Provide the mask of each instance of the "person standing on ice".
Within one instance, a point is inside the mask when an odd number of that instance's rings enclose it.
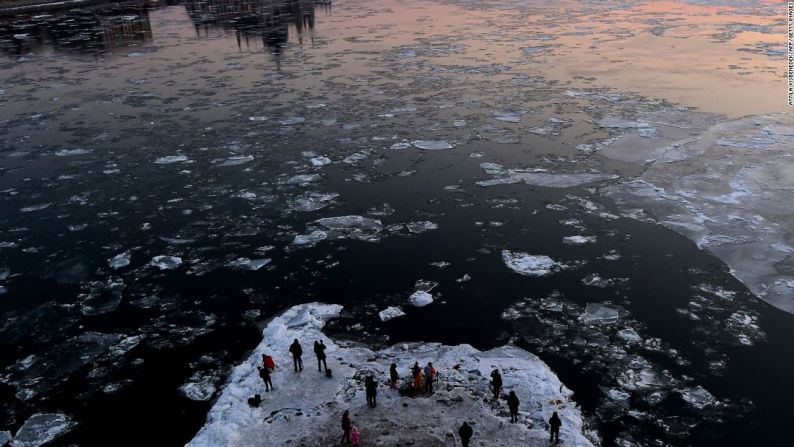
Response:
[[[500,395],[500,391],[502,386],[502,379],[498,369],[494,369],[494,370],[491,374],[493,390],[494,394],[494,400],[498,400]]]
[[[341,423],[343,434],[340,443],[345,443],[351,444],[351,428],[352,426],[348,410],[345,410],[342,416]]]
[[[360,442],[360,433],[357,427],[358,426],[353,425],[351,429],[351,441],[353,446],[358,446],[359,440]]]
[[[298,339],[294,339],[294,342],[290,345],[289,350],[293,357],[293,363],[295,372],[302,371],[303,367],[302,360],[302,355],[303,351]]]
[[[397,365],[393,362],[390,367],[390,388],[393,389],[397,389],[397,384],[399,379],[399,375],[397,371]]]
[[[365,387],[367,402],[370,406],[374,407],[376,406],[377,384],[371,375],[366,378],[365,383]]]
[[[422,369],[416,361],[411,372],[413,372],[414,388],[415,392],[421,392],[423,386],[423,382]]]
[[[559,443],[559,431],[562,424],[560,419],[555,411],[549,421],[550,431],[550,442],[554,442],[556,436],[556,443]]]
[[[454,434],[450,429],[446,434],[445,439],[444,447],[456,447],[456,442]]]
[[[458,433],[460,437],[463,447],[469,447],[469,442],[473,434],[473,429],[466,423],[468,422],[463,422],[462,426],[459,428]]]
[[[272,389],[274,389],[272,383],[271,378],[270,369],[266,367],[256,367],[259,371],[260,378],[265,382],[266,392],[268,392]]]
[[[266,354],[262,354],[263,362],[263,366],[268,369],[272,372],[275,368],[275,364],[273,359],[272,356]]]
[[[516,395],[514,391],[510,391],[509,395],[507,399],[507,404],[509,408],[511,414],[511,418],[510,422],[513,423],[518,421],[518,414],[519,400]]]
[[[314,351],[316,355],[318,364],[318,371],[322,372],[324,367],[325,370],[329,369],[327,367],[325,351],[326,347],[321,339],[320,341],[315,341],[314,346]],[[321,369],[321,362],[323,367]]]
[[[433,394],[433,381],[436,375],[436,371],[433,367],[431,362],[429,362],[424,369],[425,383],[425,392],[431,395]]]

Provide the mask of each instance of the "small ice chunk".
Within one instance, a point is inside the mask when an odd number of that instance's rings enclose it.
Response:
[[[130,264],[131,260],[131,250],[126,250],[128,251],[123,252],[112,257],[107,260],[109,267],[116,269],[124,267]]]
[[[217,390],[216,386],[209,380],[204,380],[200,381],[193,381],[183,384],[180,388],[181,393],[188,398],[195,401],[206,401],[210,400]]]
[[[17,432],[13,442],[13,447],[35,447],[47,444],[71,429],[76,425],[69,417],[62,413],[36,413],[29,418]]]
[[[469,274],[465,274],[460,278],[456,279],[456,282],[461,283],[466,282],[471,280],[471,276]]]
[[[294,116],[292,117],[288,117],[281,120],[278,122],[282,125],[293,125],[302,123],[306,121],[306,119],[302,117]]]
[[[573,236],[568,236],[563,238],[563,243],[567,245],[574,245],[591,244],[596,242],[596,236],[586,236],[577,235]]]
[[[642,339],[638,333],[632,328],[627,328],[621,330],[616,333],[617,337],[628,343],[638,343],[642,341]]]
[[[326,239],[328,235],[326,231],[316,230],[306,235],[296,235],[292,243],[295,245],[313,245],[321,241]]]
[[[159,157],[153,162],[156,164],[170,164],[189,161],[189,158],[184,155],[172,155]]]
[[[616,128],[620,129],[639,128],[646,128],[651,126],[647,123],[638,121],[627,120],[613,116],[609,116],[604,118],[598,122],[599,126],[605,128]]]
[[[266,121],[270,118],[267,116],[249,116],[248,119],[253,122],[259,122]]]
[[[414,288],[417,291],[429,292],[439,285],[440,283],[433,281],[421,279],[416,281]]]
[[[255,271],[268,264],[271,262],[271,258],[251,259],[245,257],[241,257],[236,259],[229,262],[227,266],[231,268],[236,269]]]
[[[226,159],[224,162],[217,165],[219,167],[237,166],[253,161],[254,157],[250,155],[244,156],[232,156]]]
[[[390,149],[395,150],[401,150],[406,149],[412,146],[412,143],[401,142],[399,143],[391,144]]]
[[[619,312],[617,308],[600,303],[588,303],[584,313],[579,318],[580,321],[586,324],[594,324],[599,325],[616,323],[619,318]]]
[[[313,166],[318,167],[324,166],[329,164],[332,162],[328,157],[322,156],[318,156],[316,157],[310,158],[310,162]]]
[[[5,280],[9,277],[11,272],[9,268],[5,267],[4,268],[0,268],[0,281],[4,281]]]
[[[60,157],[73,156],[88,154],[92,151],[86,149],[80,148],[77,149],[62,149],[55,152],[55,155]]]
[[[416,140],[411,143],[417,148],[424,150],[446,150],[454,147],[448,142],[444,140]]]
[[[286,184],[304,184],[314,182],[320,180],[320,175],[316,174],[299,174],[294,176],[293,176],[287,180]]]
[[[39,204],[26,207],[20,209],[21,212],[32,212],[42,210],[47,208],[52,204],[48,203],[42,203],[44,204]]]
[[[382,311],[379,312],[379,317],[382,322],[388,321],[392,319],[406,315],[401,308],[392,306],[393,307],[388,307]]]
[[[531,276],[540,277],[549,275],[562,269],[562,266],[551,258],[545,255],[531,255],[527,253],[519,252],[512,252],[508,250],[503,250],[501,255],[506,266],[517,273],[527,276]]]
[[[409,303],[414,306],[419,307],[423,307],[431,304],[434,300],[431,294],[423,291],[418,291],[414,293],[409,297]]]
[[[330,230],[346,230],[357,229],[378,231],[382,229],[382,224],[380,220],[372,219],[356,215],[350,215],[346,216],[342,216],[323,218],[313,222]]]
[[[506,122],[514,123],[518,123],[521,121],[521,117],[519,113],[511,112],[499,111],[497,112],[493,112],[493,118],[496,120]]]
[[[291,209],[301,212],[312,212],[327,207],[332,201],[338,197],[338,194],[334,193],[323,194],[321,193],[310,193],[297,198],[290,202]]]
[[[447,267],[451,265],[451,263],[444,261],[439,261],[435,262],[430,262],[429,265],[442,269]],[[3,279],[4,278],[0,278],[1,279]],[[0,272],[1,274],[1,270]]]
[[[429,230],[433,230],[438,229],[438,225],[432,222],[428,221],[418,221],[414,222],[411,222],[406,225],[409,231],[413,233],[421,233]]]
[[[167,270],[174,269],[181,265],[183,261],[179,257],[160,255],[152,258],[149,264],[154,267],[157,267],[161,270]]]
[[[682,399],[696,409],[702,410],[707,407],[715,403],[716,399],[714,396],[701,386],[687,389],[680,391]]]

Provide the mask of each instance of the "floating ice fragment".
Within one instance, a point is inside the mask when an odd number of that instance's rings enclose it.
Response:
[[[152,258],[149,264],[162,270],[167,270],[174,269],[181,265],[183,261],[179,257],[160,255]]]
[[[55,152],[55,155],[61,157],[71,156],[84,155],[93,151],[81,148],[77,149],[62,149]]]
[[[310,193],[290,201],[290,208],[296,211],[303,212],[309,212],[318,210],[327,207],[333,200],[340,195],[333,193],[324,194],[320,193]]]
[[[428,221],[417,221],[415,222],[411,222],[405,225],[411,233],[421,233],[426,231],[438,229],[438,224]]]
[[[638,333],[632,328],[627,328],[621,330],[616,333],[617,337],[629,343],[637,343],[642,342],[642,339]]]
[[[0,268],[0,281],[3,281],[7,279],[10,275],[10,269],[6,267],[7,268]]]
[[[231,261],[226,265],[231,268],[246,270],[255,271],[268,264],[271,262],[271,258],[251,259],[245,257],[241,257]]]
[[[8,289],[4,286],[0,285],[0,295],[7,293]]]
[[[577,235],[573,236],[568,236],[563,238],[563,243],[567,245],[574,245],[591,244],[596,242],[596,236],[586,236]]]
[[[716,398],[704,388],[700,386],[694,388],[690,388],[680,391],[682,399],[696,409],[702,410],[716,402]]]
[[[155,160],[154,164],[171,164],[181,162],[185,162],[189,160],[188,156],[182,155],[172,155],[168,156],[159,157]]]
[[[319,167],[327,165],[331,163],[330,159],[324,156],[319,156],[309,159],[310,163],[314,166]]]
[[[391,144],[390,149],[395,150],[401,150],[406,149],[412,146],[412,143],[401,142],[399,143]]]
[[[605,128],[617,128],[621,129],[636,128],[646,128],[651,126],[648,123],[637,121],[626,120],[618,117],[609,116],[604,118],[598,122],[599,126]]]
[[[429,292],[439,285],[439,283],[434,281],[420,279],[416,281],[414,289],[417,291]]]
[[[130,264],[131,260],[131,252],[132,251],[128,250],[124,252],[119,254],[118,254],[107,260],[109,267],[116,269],[124,267]]]
[[[419,149],[426,150],[444,150],[453,148],[453,146],[448,142],[444,140],[416,140],[412,142],[413,146]]]
[[[391,306],[393,307],[388,307],[382,311],[379,312],[379,317],[382,322],[388,321],[392,319],[406,315],[399,307],[395,307]]]
[[[521,252],[512,252],[508,250],[503,250],[501,255],[506,266],[517,273],[527,276],[541,277],[546,276],[561,270],[564,267],[549,257],[544,255],[532,255]]]
[[[69,417],[62,413],[36,413],[29,418],[17,432],[12,444],[13,447],[36,447],[44,445],[50,442],[68,431],[76,425]]]
[[[461,283],[471,280],[471,276],[469,274],[465,274],[460,278],[456,279],[456,282]]]
[[[356,215],[350,215],[346,216],[342,216],[323,218],[313,222],[330,230],[344,230],[357,229],[378,231],[382,229],[382,224],[380,220],[372,219]]]
[[[316,230],[306,235],[296,235],[292,243],[295,245],[313,245],[321,241],[326,239],[328,235],[327,232],[320,230]]]
[[[207,378],[199,377],[204,380],[186,382],[180,388],[180,390],[183,395],[188,398],[195,401],[206,401],[210,400],[217,390],[216,386],[211,382],[212,378]]]
[[[305,119],[306,118],[294,116],[296,117],[288,117],[281,120],[278,122],[282,125],[291,125],[298,124],[302,123],[306,121]]]
[[[521,121],[521,117],[519,113],[511,112],[505,112],[499,111],[501,112],[493,112],[493,118],[496,120],[506,122],[514,123],[518,123]]]
[[[266,121],[270,118],[266,116],[250,116],[248,117],[249,121],[258,122]]]
[[[237,166],[253,161],[254,157],[250,155],[245,156],[232,156],[228,158],[224,162],[217,165],[219,167]]]
[[[430,304],[434,301],[432,295],[426,292],[422,291],[418,291],[414,293],[409,297],[409,303],[414,306],[418,307],[422,307],[426,306]]]
[[[444,261],[439,261],[435,262],[430,262],[429,265],[442,269],[447,267],[451,265],[451,263]],[[2,278],[0,278],[0,279],[4,279]]]
[[[287,180],[286,184],[304,184],[314,182],[320,180],[320,175],[316,174],[299,174],[294,176],[293,176]]]
[[[594,324],[599,325],[616,323],[619,318],[619,312],[617,308],[599,303],[588,303],[584,313],[579,318],[580,321],[586,324]]]
[[[32,212],[42,210],[50,206],[52,204],[48,203],[42,203],[44,204],[39,204],[26,207],[20,209],[21,212]]]

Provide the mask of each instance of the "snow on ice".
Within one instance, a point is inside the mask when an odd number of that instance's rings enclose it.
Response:
[[[545,446],[548,442],[547,421],[553,411],[557,411],[563,421],[561,439],[569,446],[591,446],[592,442],[583,435],[582,415],[571,399],[572,394],[543,362],[532,354],[510,345],[482,352],[468,345],[446,346],[434,343],[400,344],[375,352],[362,345],[327,338],[320,332],[326,321],[340,314],[341,306],[312,303],[293,307],[273,319],[263,331],[263,341],[245,362],[235,367],[223,391],[209,412],[206,424],[187,445],[191,447],[216,447],[253,445],[264,441],[286,445],[326,445],[335,443],[340,438],[339,419],[344,410],[349,410],[367,445],[394,445],[407,443],[424,446],[441,446],[447,429],[456,431],[462,420],[474,422],[475,440],[493,440],[495,446]],[[439,372],[435,395],[431,399],[404,397],[385,384],[390,364],[396,362],[400,376],[407,380],[410,367],[416,361],[423,365],[430,361]],[[305,352],[311,349],[312,341],[323,339],[327,347],[328,366],[334,371],[330,379],[315,369],[312,355],[305,354],[305,369],[299,373],[293,372],[288,347],[295,337],[301,341]],[[520,424],[509,424],[505,402],[493,403],[483,396],[489,395],[489,374],[495,367],[502,373],[505,391],[515,391],[521,400]],[[273,355],[276,365],[272,378],[274,390],[266,394],[256,366],[261,364],[262,354]],[[364,396],[363,379],[372,374],[378,383],[378,407],[367,407]],[[255,394],[260,394],[263,400],[259,407],[250,407],[246,400]]]

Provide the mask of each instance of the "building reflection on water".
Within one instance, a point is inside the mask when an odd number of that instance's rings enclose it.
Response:
[[[57,51],[84,53],[100,53],[152,40],[152,33],[148,10],[135,3],[100,5],[88,8],[7,18],[0,22],[0,51],[14,55],[25,54],[51,48]]]
[[[210,32],[221,30],[234,32],[240,49],[254,45],[261,39],[262,44],[276,56],[281,54],[289,39],[290,28],[293,29],[301,46],[306,38],[312,43],[316,9],[321,8],[330,11],[331,0],[196,0],[185,2],[185,6],[199,36],[208,36]]]

